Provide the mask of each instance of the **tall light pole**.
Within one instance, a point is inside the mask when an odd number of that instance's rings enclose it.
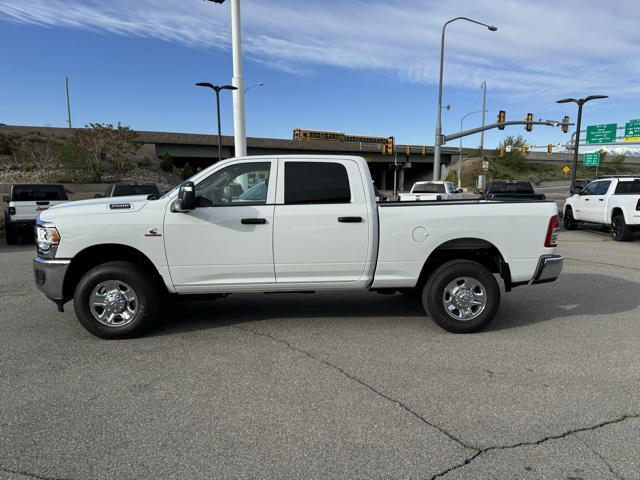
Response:
[[[486,81],[482,81],[481,88],[483,89],[483,93],[482,116],[482,127],[486,126],[485,125],[486,103],[486,93],[487,85]],[[483,158],[484,142],[484,131],[482,131],[481,134],[480,144],[480,148],[481,158]]]
[[[234,134],[235,156],[246,156],[247,152],[246,143],[246,129],[244,99],[245,90],[242,69],[241,25],[241,21],[240,0],[231,0],[231,16],[233,72],[232,84],[235,88],[233,95],[234,129]],[[226,0],[207,0],[221,5]]]
[[[217,121],[217,126],[218,136],[217,140],[218,144],[218,160],[222,160],[221,137],[221,127],[220,104],[220,90],[236,90],[235,86],[226,85],[222,86],[218,86],[207,82],[199,82],[194,85],[202,87],[210,88],[214,90],[216,95]]]
[[[463,20],[486,27],[491,31],[496,31],[497,27],[490,25],[465,17],[457,17],[448,21],[443,25],[441,38],[440,59],[439,81],[438,94],[438,105],[435,132],[434,155],[433,180],[439,180],[440,174],[441,152],[441,146],[443,141],[442,136],[441,116],[442,106],[442,89],[443,77],[444,51],[445,31],[448,24],[458,20]]]
[[[71,114],[70,104],[69,89],[69,81],[68,76],[65,76],[66,97],[67,104],[68,122],[68,128],[72,129]]]
[[[459,146],[459,151],[458,174],[458,184],[457,186],[459,190],[461,187],[462,163],[462,137],[460,137]],[[485,110],[481,110],[470,112],[461,117],[460,124],[460,131],[463,132],[463,122],[466,117],[470,115],[478,113],[482,113],[484,118]]]
[[[572,189],[575,185],[576,177],[578,160],[581,123],[582,109],[585,103],[591,100],[609,98],[605,95],[594,95],[584,98],[577,99],[571,98],[567,98],[559,100],[555,103],[568,103],[572,102],[578,104],[578,109],[575,140],[574,146],[572,175],[571,184]]]

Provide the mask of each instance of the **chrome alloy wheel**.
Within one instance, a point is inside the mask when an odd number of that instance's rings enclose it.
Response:
[[[487,302],[487,297],[486,290],[483,284],[476,279],[468,277],[458,277],[447,285],[444,290],[442,299],[445,310],[449,316],[457,320],[464,321],[472,320],[478,317],[485,309]]]
[[[136,293],[131,286],[123,282],[116,280],[108,280],[100,283],[94,288],[89,298],[89,305],[91,312],[96,320],[102,324],[109,327],[121,327],[130,323],[137,315],[139,308],[139,303]]]

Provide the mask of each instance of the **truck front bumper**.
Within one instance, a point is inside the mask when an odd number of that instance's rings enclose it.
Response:
[[[564,260],[562,256],[558,255],[545,255],[540,258],[531,284],[537,284],[551,282],[558,278],[563,268]]]
[[[37,256],[33,261],[34,280],[37,286],[48,298],[52,300],[60,306],[64,303],[63,285],[65,276],[71,261],[67,259],[43,259]]]

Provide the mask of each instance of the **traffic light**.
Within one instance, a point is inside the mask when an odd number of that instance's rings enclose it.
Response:
[[[405,151],[406,155],[410,155],[410,147],[408,144],[405,149]]]
[[[526,156],[527,152],[527,146],[524,142],[520,147],[520,152],[521,154]]]
[[[547,148],[547,152],[550,156],[553,152],[553,144],[548,144]]]
[[[497,121],[499,123],[504,123],[506,120],[506,111],[500,110],[498,114]],[[505,126],[503,125],[502,125],[497,128],[504,131]]]
[[[386,142],[383,146],[383,154],[389,155],[393,155],[394,151],[394,137],[392,136],[387,138]]]
[[[561,127],[561,131],[564,133],[568,133],[570,120],[569,116],[564,116],[563,119]]]
[[[526,116],[526,121],[528,122],[532,122],[533,120],[533,115],[532,113],[528,113]],[[531,132],[533,128],[533,125],[528,123],[528,124],[525,125],[525,129],[527,132]]]
[[[500,157],[504,157],[504,146],[501,145],[498,151],[498,156]]]
[[[423,146],[421,150],[421,154],[424,156],[426,156],[427,152],[427,147],[425,146]]]

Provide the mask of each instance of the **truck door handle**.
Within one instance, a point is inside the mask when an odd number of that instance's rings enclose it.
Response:
[[[345,223],[359,223],[363,221],[362,217],[358,216],[349,216],[345,217],[338,217],[338,222]]]
[[[589,201],[589,198],[585,198],[585,201]]]
[[[601,202],[602,202],[605,200],[603,199],[597,199]]]
[[[242,224],[256,225],[257,224],[266,224],[267,220],[264,218],[244,218],[240,220]]]

